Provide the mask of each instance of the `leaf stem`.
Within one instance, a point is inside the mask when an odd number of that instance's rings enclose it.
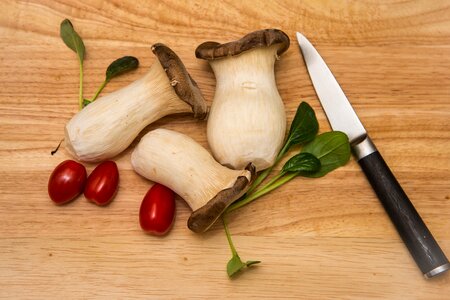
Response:
[[[226,220],[226,216],[224,213],[221,218],[222,220],[226,235],[231,251],[233,256],[237,255],[237,252],[232,241],[230,232],[229,231],[228,226]]]
[[[278,180],[286,174],[286,172],[281,171],[280,173],[275,176],[268,182],[263,186],[265,187],[269,186]]]
[[[259,174],[250,187],[247,192],[247,194],[249,194],[253,192],[264,180],[270,173],[272,171],[273,167],[273,166],[266,169],[263,172]]]
[[[96,100],[97,99],[99,95],[102,91],[108,82],[109,81],[105,79],[96,92],[96,93],[92,99],[90,101],[92,102]]]
[[[253,201],[265,195],[275,189],[286,183],[296,177],[299,174],[296,172],[294,173],[290,173],[281,177],[277,178],[277,180],[265,185],[264,187],[253,193],[245,197],[241,200],[229,206],[226,212],[229,213],[248,204]],[[279,176],[278,174],[277,177]]]
[[[289,149],[291,146],[290,138],[289,136],[285,144],[281,150],[280,151],[276,158],[276,162],[279,162]]]
[[[79,61],[80,63],[79,71],[80,73],[79,77],[80,81],[79,88],[79,109],[81,110],[83,107],[83,63],[80,59]]]
[[[253,192],[267,177],[273,169],[279,162],[284,156],[289,149],[291,145],[290,143],[290,139],[288,138],[285,144],[278,154],[273,165],[265,170],[261,173],[258,176],[252,184],[247,192],[247,194],[249,194]]]

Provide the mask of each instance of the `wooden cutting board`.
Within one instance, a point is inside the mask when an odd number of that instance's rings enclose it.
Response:
[[[308,101],[316,110],[322,133],[330,129],[312,86],[295,40],[295,30],[304,33],[318,49],[334,73],[381,152],[445,252],[450,255],[450,9],[448,1],[127,1],[120,0],[60,1],[6,1],[0,3],[0,164],[0,298],[18,299],[31,298],[101,298],[116,299],[139,298],[232,298],[357,299],[380,298],[405,299],[448,299],[450,292],[450,273],[428,281],[424,279],[393,227],[355,161],[320,179],[298,179],[230,216],[230,229],[240,256],[245,260],[262,260],[261,264],[231,280],[226,277],[225,266],[231,255],[220,224],[204,235],[193,234],[185,227],[190,209],[178,198],[176,223],[168,236],[159,238],[144,234],[139,228],[138,211],[143,196],[151,184],[134,173],[130,165],[130,149],[115,159],[119,166],[121,179],[119,194],[110,206],[101,209],[87,202],[83,197],[64,207],[54,206],[47,196],[47,180],[54,167],[70,156],[62,149],[52,157],[50,152],[62,138],[64,125],[77,110],[78,68],[76,57],[59,39],[59,23],[68,17],[85,41],[87,56],[85,63],[85,96],[91,96],[103,79],[105,69],[111,61],[124,55],[134,55],[141,61],[140,69],[111,81],[104,93],[123,87],[144,74],[155,59],[149,48],[153,43],[162,42],[173,48],[183,60],[210,104],[214,94],[215,80],[207,62],[195,59],[195,47],[206,40],[232,41],[251,31],[264,28],[280,28],[292,39],[291,47],[276,65],[277,82],[290,122],[300,101]],[[205,122],[194,121],[189,115],[165,118],[148,127],[146,131],[160,127],[176,130],[189,135],[206,147]]]

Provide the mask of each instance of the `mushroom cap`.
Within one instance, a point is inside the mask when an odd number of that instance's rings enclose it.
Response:
[[[225,189],[220,192],[203,206],[192,213],[188,220],[188,228],[197,233],[201,233],[207,231],[230,205],[242,196],[246,191],[255,177],[256,171],[255,166],[251,163],[249,163],[246,168],[250,173],[250,180],[245,176],[239,176],[234,185],[230,188]]]
[[[286,33],[277,29],[265,29],[249,33],[238,40],[222,44],[210,41],[200,44],[197,48],[195,52],[196,57],[202,59],[211,60],[218,59],[230,56],[238,55],[248,50],[259,47],[268,47],[277,44],[281,44],[276,54],[280,55],[288,49],[290,44],[290,40]]]
[[[207,106],[203,96],[196,82],[189,74],[181,60],[176,54],[175,52],[165,45],[161,43],[156,43],[151,47],[152,51],[156,56],[164,69],[168,78],[178,97],[189,105],[191,106],[195,118],[201,119],[205,119],[207,115]]]

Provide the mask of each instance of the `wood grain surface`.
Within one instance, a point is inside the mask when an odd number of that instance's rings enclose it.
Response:
[[[230,281],[224,269],[230,253],[223,230],[219,224],[203,236],[192,233],[185,226],[191,210],[178,198],[176,222],[170,234],[163,238],[146,235],[139,228],[138,213],[141,200],[151,183],[135,174],[130,165],[130,148],[115,159],[119,166],[121,179],[118,196],[110,206],[101,209],[87,202],[83,197],[63,207],[54,206],[47,196],[47,179],[55,166],[70,157],[63,149],[53,156],[49,154],[62,138],[65,124],[77,110],[78,68],[75,54],[64,45],[59,36],[59,23],[69,17],[85,42],[87,53],[85,64],[85,96],[91,96],[103,79],[105,69],[112,60],[124,55],[134,55],[140,59],[140,69],[111,81],[104,94],[119,88],[144,75],[155,59],[150,50],[151,43],[162,42],[173,48],[183,60],[210,104],[214,93],[215,81],[207,62],[194,58],[196,45],[207,40],[226,42],[236,39],[251,31],[264,28],[280,28],[290,36],[293,45],[276,65],[277,83],[290,121],[300,100],[308,101],[315,109],[323,132],[330,129],[314,91],[295,40],[295,30],[304,33],[313,43],[329,65],[382,154],[445,252],[450,254],[450,1],[191,1],[57,0],[16,1],[4,0],[0,2],[0,198],[0,298],[9,299],[126,299],[130,298],[163,299],[287,298],[298,299],[450,299],[450,273],[425,281],[397,234],[355,161],[320,179],[296,179],[273,193],[234,213],[229,220],[236,246],[243,259],[262,260],[261,264]],[[207,148],[205,123],[193,120],[190,116],[171,116],[152,124],[146,131],[159,127],[169,128],[189,135]],[[87,164],[88,172],[95,166]]]

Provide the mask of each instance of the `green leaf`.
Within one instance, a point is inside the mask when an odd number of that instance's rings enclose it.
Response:
[[[304,144],[310,141],[312,141],[317,134],[319,126],[315,113],[311,106],[307,102],[302,102],[299,106],[297,110],[294,118],[291,125],[288,137],[288,142],[290,146],[298,144]]]
[[[124,73],[135,69],[138,67],[139,63],[138,59],[132,56],[125,56],[123,57],[118,59],[112,62],[108,67],[106,71],[106,81],[108,81],[113,78],[119,75]]]
[[[66,19],[61,23],[60,28],[60,35],[64,43],[71,49],[75,52],[76,52],[79,58],[80,64],[82,64],[85,54],[85,47],[83,42],[81,38],[74,29],[72,23],[67,19]]]
[[[227,273],[230,278],[244,269],[244,268],[249,267],[252,265],[260,263],[260,261],[252,261],[242,262],[240,258],[236,253],[230,260],[227,265]]]
[[[308,177],[321,177],[335,169],[346,164],[350,158],[351,154],[350,146],[348,138],[345,133],[337,131],[331,131],[319,135],[311,142],[304,146],[301,153],[308,153],[312,154],[320,160],[321,166],[320,171],[310,174],[304,174]]]
[[[91,103],[93,102],[87,99],[83,99],[82,106],[83,108],[90,104]]]
[[[302,152],[290,158],[285,164],[282,169],[282,172],[286,173],[287,172],[297,172],[301,174],[309,174],[314,173],[320,170],[321,166],[320,160],[310,153]]]
[[[231,277],[243,269],[246,265],[243,263],[238,255],[234,255],[230,260],[227,265],[227,272],[229,277]]]
[[[257,264],[262,262],[260,261],[248,261],[245,263],[247,267],[250,267],[252,265]]]

